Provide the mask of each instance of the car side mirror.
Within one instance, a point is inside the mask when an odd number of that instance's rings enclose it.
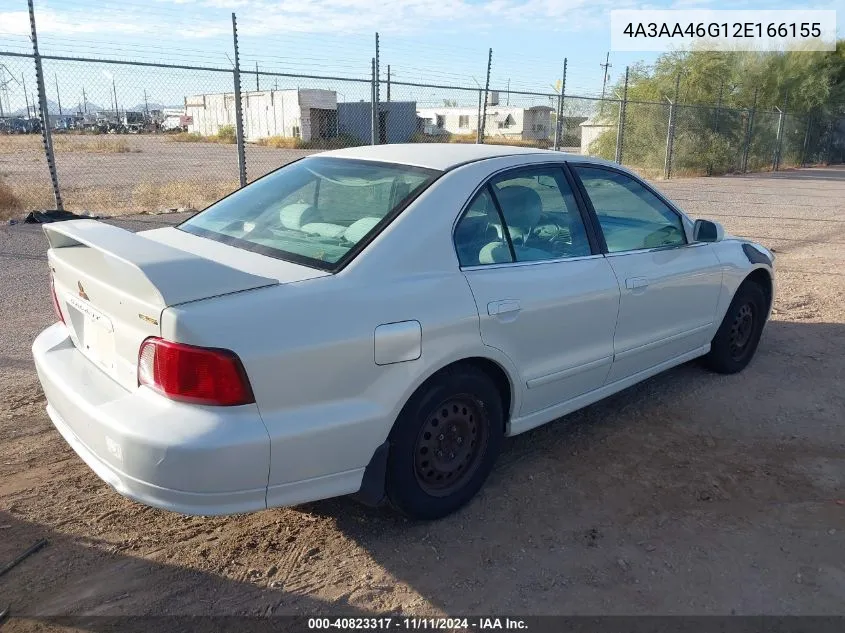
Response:
[[[693,239],[697,242],[716,242],[721,241],[724,237],[724,229],[720,223],[707,220],[699,219],[695,221],[693,231]]]

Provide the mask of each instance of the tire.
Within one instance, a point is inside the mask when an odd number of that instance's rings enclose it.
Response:
[[[457,366],[434,376],[415,393],[404,407],[391,433],[386,476],[386,491],[391,504],[401,512],[414,519],[429,520],[444,517],[468,503],[479,490],[491,471],[500,449],[504,432],[504,421],[501,396],[492,380],[482,371],[470,366]]]
[[[711,350],[704,358],[704,364],[712,371],[723,374],[733,374],[739,372],[749,364],[757,349],[767,315],[767,302],[764,291],[757,283],[746,281],[738,289],[714,338],[711,343]]]

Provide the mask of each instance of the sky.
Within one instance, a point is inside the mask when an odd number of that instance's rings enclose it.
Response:
[[[491,88],[552,93],[567,60],[566,94],[594,97],[601,94],[604,72],[601,66],[610,47],[610,10],[626,8],[682,9],[691,8],[799,8],[786,0],[753,0],[740,4],[717,0],[421,0],[35,0],[41,54],[191,65],[231,70],[234,57],[231,14],[237,14],[244,88],[255,89],[255,65],[263,72],[304,74],[368,80],[375,49],[375,33],[379,32],[383,100],[387,65],[391,70],[393,100],[412,100],[433,105],[447,98],[466,105],[477,102],[477,89],[485,84],[488,50],[492,47]],[[129,107],[147,100],[169,105],[182,103],[186,95],[231,91],[231,75],[209,71],[176,71],[102,64],[50,61],[44,63],[48,97],[74,106],[83,99],[106,107],[112,103],[116,91],[120,107]],[[35,89],[31,60],[1,56],[3,51],[31,52],[27,0],[0,0],[0,82],[8,84],[2,107],[24,106],[23,82],[31,95]],[[341,100],[369,99],[369,85],[363,81],[306,80],[272,76],[258,76],[258,86],[335,88]],[[609,84],[614,85],[628,65],[640,61],[653,64],[658,54],[610,52]],[[824,0],[807,8],[838,8],[839,31],[842,35],[845,0]],[[449,90],[402,86],[399,81],[465,87],[472,90]],[[512,94],[510,103],[548,104],[548,98]]]

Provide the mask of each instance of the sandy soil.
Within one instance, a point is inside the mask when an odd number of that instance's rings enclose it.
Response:
[[[669,181],[659,186],[695,216],[719,219],[733,233],[756,238],[776,250],[779,288],[774,313],[752,366],[737,376],[717,376],[689,363],[542,428],[509,440],[484,491],[463,511],[436,523],[411,523],[386,510],[368,510],[346,498],[228,518],[185,517],[144,507],[119,497],[88,470],[50,425],[27,349],[34,335],[51,321],[43,241],[38,226],[0,227],[3,329],[0,362],[0,565],[43,536],[51,544],[0,579],[0,605],[29,616],[76,615],[349,613],[674,614],[845,614],[845,239],[845,168],[806,169],[769,175]],[[151,227],[159,218],[123,221],[130,228]]]

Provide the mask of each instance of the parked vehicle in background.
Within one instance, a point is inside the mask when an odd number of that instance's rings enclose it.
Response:
[[[455,511],[475,496],[492,468],[504,436],[524,432],[612,394],[678,364],[701,357],[712,370],[727,374],[742,370],[754,356],[775,292],[773,254],[761,245],[726,235],[718,223],[692,219],[632,172],[600,159],[513,147],[420,144],[356,147],[308,157],[272,172],[177,226],[134,233],[89,219],[45,225],[54,302],[59,321],[37,337],[32,349],[53,424],[88,465],[121,494],[153,506],[200,515],[239,513],[357,492],[369,504],[387,500],[411,517],[433,519]]]
[[[12,117],[0,119],[0,133],[11,134],[25,134],[40,133],[41,129],[40,119],[36,118]]]

